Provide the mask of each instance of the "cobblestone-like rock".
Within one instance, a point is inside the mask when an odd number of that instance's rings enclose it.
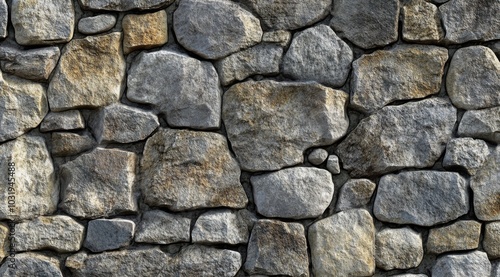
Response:
[[[78,31],[83,34],[90,35],[105,32],[111,29],[115,26],[117,20],[115,16],[111,14],[102,14],[97,16],[87,17],[83,18],[79,20],[78,25]]]
[[[84,244],[86,248],[93,252],[101,252],[107,250],[112,250],[127,246],[128,246],[133,238],[135,230],[135,224],[133,221],[122,219],[97,219],[88,222],[86,237]]]
[[[33,275],[39,276],[64,277],[60,269],[60,263],[58,259],[54,257],[50,257],[42,254],[28,252],[26,253],[20,253],[15,255],[15,268],[9,267],[10,263],[5,261],[0,268],[0,276],[35,276]]]
[[[81,113],[77,110],[68,110],[70,111],[58,112],[52,112],[48,114],[43,120],[40,126],[40,131],[45,132],[65,130],[77,130],[85,128],[85,124],[84,119]]]
[[[123,48],[124,53],[127,54],[133,51],[141,49],[148,49],[160,46],[166,43],[168,39],[167,16],[166,12],[163,10],[153,13],[135,15],[137,14],[129,14],[124,17],[122,23],[124,33]]]
[[[478,140],[470,138],[456,138],[458,139],[453,139],[447,144],[446,153],[443,160],[443,166],[446,168],[451,168],[457,166],[465,169],[470,175],[474,175],[478,169],[482,166],[490,152],[489,153],[488,145],[482,140]]]
[[[463,116],[458,129],[458,134],[461,136],[467,136],[475,138],[479,138],[487,140],[496,143],[500,143],[500,107],[496,107],[492,108],[479,110],[466,111]]]
[[[97,144],[94,138],[88,133],[81,134],[68,132],[54,132],[51,136],[52,146],[51,150],[51,154],[55,156],[70,156],[78,154],[94,148]]]
[[[500,258],[500,222],[492,222],[485,225],[485,233],[483,243],[483,247],[490,259],[495,259]]]
[[[8,252],[10,248],[9,245],[9,233],[10,231],[7,225],[3,223],[0,223],[0,260],[2,260],[10,254]]]
[[[377,267],[387,270],[398,269],[407,269],[417,267],[422,261],[424,253],[422,242],[422,238],[420,234],[407,227],[403,228],[395,229],[388,228],[381,231],[376,234],[375,245],[375,258]]]
[[[341,188],[338,197],[336,210],[341,211],[356,208],[362,208],[368,204],[376,188],[376,184],[371,181],[367,179],[351,179],[344,184]]]
[[[403,39],[407,41],[418,42],[436,42],[441,40],[444,36],[444,32],[440,20],[440,15],[437,6],[424,0],[413,0],[403,6]]]
[[[491,265],[486,253],[479,251],[472,252],[461,254],[455,254],[445,255],[438,258],[435,264],[432,269],[432,277],[451,277],[449,276],[458,277],[481,276],[490,276],[491,272]]]
[[[500,182],[497,181],[500,180],[500,146],[497,145],[485,162],[483,167],[477,171],[476,175],[471,178],[470,185],[473,191],[474,207],[474,212],[478,219],[486,221],[500,220]]]
[[[262,37],[262,42],[273,43],[277,44],[283,47],[287,46],[290,42],[292,37],[291,32],[284,30],[279,30],[275,31],[265,32]]]
[[[7,4],[5,0],[0,0],[0,38],[4,38],[8,36],[8,31],[7,29],[8,25],[8,17],[9,19],[8,12],[8,8]]]
[[[191,219],[183,216],[169,213],[158,210],[143,212],[142,220],[138,225],[135,237],[136,242],[159,244],[169,244],[179,242],[190,242],[190,229]]]
[[[250,232],[254,224],[257,219],[247,210],[237,210],[222,209],[218,210],[209,211],[201,215],[197,220],[195,224],[191,235],[194,243],[237,244],[245,244],[249,241]]]
[[[329,158],[328,153],[326,150],[319,148],[315,149],[308,155],[308,160],[311,164],[315,165],[319,165],[323,163],[323,162]]]
[[[0,47],[0,53],[1,67],[4,72],[15,75],[22,78],[31,80],[44,82],[48,80],[52,72],[56,66],[60,56],[60,52],[59,48],[54,46],[55,47],[35,48],[36,49],[23,50],[13,47]]]
[[[471,220],[465,220],[459,221],[450,225],[438,228],[430,229],[427,242],[427,251],[431,253],[440,254],[445,252],[467,250],[472,250],[477,248],[479,244],[481,229],[481,223]]]
[[[117,11],[119,12],[133,10],[145,10],[162,8],[167,6],[174,2],[174,0],[122,0],[118,1],[114,0],[81,0],[79,1],[84,9],[98,10]]]
[[[182,249],[176,258],[172,272],[168,272],[166,276],[174,276],[178,275],[183,276],[195,276],[218,277],[231,277],[236,275],[242,264],[242,259],[240,253],[235,251],[224,249],[219,249],[197,245],[191,245]]]

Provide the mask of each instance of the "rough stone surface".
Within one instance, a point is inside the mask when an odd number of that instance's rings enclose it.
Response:
[[[336,207],[337,211],[341,211],[356,208],[361,208],[365,206],[369,203],[372,196],[376,188],[376,184],[371,181],[367,179],[351,179],[344,184],[340,189]]]
[[[256,219],[248,210],[237,210],[222,209],[218,210],[209,211],[201,215],[197,220],[194,226],[191,234],[193,243],[216,243],[229,244],[245,244],[249,241],[250,232]]]
[[[64,277],[60,269],[60,263],[58,259],[53,257],[46,256],[41,254],[28,252],[29,253],[24,253],[16,254],[15,257],[16,262],[15,263],[16,268],[9,267],[10,263],[6,261],[0,268],[0,276],[35,276],[48,277]]]
[[[117,11],[119,12],[133,10],[145,10],[162,8],[167,6],[174,2],[174,0],[81,0],[79,1],[84,9],[98,10]]]
[[[329,205],[332,199],[334,190],[334,185],[330,174],[327,170],[315,168],[303,167],[295,167],[261,175],[256,175],[251,177],[251,181],[256,208],[259,213],[267,217],[294,218],[294,219],[313,218],[320,216]]]
[[[483,243],[483,247],[484,249],[487,253],[490,259],[495,259],[500,258],[500,222],[494,222],[486,224],[485,229],[485,233]]]
[[[422,238],[420,234],[407,227],[403,228],[393,229],[388,228],[381,231],[376,234],[375,245],[375,258],[377,267],[385,270],[400,269],[407,269],[417,267],[422,261],[424,252],[422,242]]]
[[[181,252],[177,255],[173,269],[167,276],[189,276],[224,277],[231,277],[236,275],[242,264],[242,259],[240,253],[232,250],[212,248],[198,245],[191,245],[182,249]]]
[[[440,40],[444,37],[444,32],[441,25],[439,12],[437,6],[424,0],[413,0],[403,6],[402,12],[403,16],[403,39],[412,42],[436,42]]]
[[[185,130],[160,129],[157,133],[147,140],[144,150],[141,166],[142,181],[141,185],[145,203],[151,206],[165,206],[174,211],[203,208],[220,207],[244,208],[248,200],[240,181],[240,169],[237,162],[231,155],[225,138],[220,134],[204,132],[197,132]]]
[[[365,112],[372,112],[396,100],[405,100],[422,98],[439,92],[445,64],[448,58],[448,52],[445,48],[433,46],[415,45],[402,45],[389,50],[380,50],[368,55],[364,55],[353,63],[353,76],[351,82],[352,95],[351,102],[353,106]]]
[[[148,49],[160,46],[166,43],[168,39],[167,16],[166,12],[163,10],[158,11],[158,12],[146,14],[129,14],[124,17],[122,23],[124,33],[123,48],[124,53],[127,54],[133,51],[141,49]]]
[[[219,128],[220,124],[221,102],[222,92],[216,70],[210,62],[202,62],[184,55],[173,52],[163,50],[154,52],[139,54],[128,73],[128,88],[127,97],[132,101],[147,104],[151,104],[166,116],[167,123],[171,126],[180,127],[187,127],[197,129],[212,129]],[[169,76],[165,78],[164,72],[168,72]]]
[[[231,1],[217,0],[207,0],[203,1],[191,0],[182,0],[174,14],[174,29],[178,42],[187,49],[206,59],[217,59],[221,58],[245,48],[252,46],[260,42],[263,34],[259,20],[250,13]]]
[[[318,25],[318,26],[307,29],[295,35],[289,48],[283,59],[283,73],[297,80],[312,80],[329,86],[340,87],[345,83],[351,68],[351,63],[353,59],[353,55],[352,51],[346,43],[339,38],[331,28],[325,25]],[[308,1],[303,3],[309,4]]]
[[[51,153],[55,156],[70,156],[78,154],[91,149],[95,147],[97,143],[92,136],[88,133],[81,134],[68,132],[54,132],[51,136],[52,144]]]
[[[478,219],[486,221],[500,220],[500,182],[497,181],[500,180],[500,146],[497,145],[488,158],[481,169],[471,178],[470,185],[473,191],[474,207],[474,212]]]
[[[474,175],[478,169],[482,166],[490,152],[489,153],[488,145],[482,140],[478,140],[470,138],[456,138],[458,139],[453,139],[447,144],[446,151],[443,161],[443,166],[446,168],[451,168],[457,166],[465,169],[470,175]]]
[[[439,257],[436,262],[432,269],[432,277],[458,277],[481,276],[490,276],[491,270],[491,265],[486,253],[479,251],[472,252],[461,254],[452,254]]]
[[[1,67],[4,72],[12,74],[22,78],[37,81],[47,81],[56,66],[60,56],[60,51],[58,47],[49,47],[23,50],[13,47],[0,47],[0,53]]]
[[[97,16],[87,17],[83,18],[79,20],[78,25],[78,31],[83,34],[90,35],[105,32],[111,29],[115,26],[117,20],[115,16],[111,14],[102,14]]]
[[[248,244],[247,258],[244,266],[247,273],[254,274],[297,276],[309,276],[308,264],[307,243],[304,228],[300,223],[286,223],[274,220],[263,219],[256,222],[251,234],[250,240]]]
[[[451,61],[446,80],[446,87],[451,100],[456,107],[469,110],[488,108],[496,106],[500,106],[500,62],[491,49],[484,46],[472,46],[459,49],[455,52]]]
[[[469,136],[475,138],[479,138],[487,140],[496,143],[500,143],[500,107],[496,107],[492,108],[479,110],[466,111],[463,116],[458,129],[458,134],[461,136]]]
[[[8,23],[8,8],[7,4],[5,0],[0,0],[0,38],[4,38],[8,36],[8,29],[7,31]]]
[[[492,266],[492,270],[491,277],[500,277],[500,260],[496,260],[491,262]]]
[[[332,174],[337,175],[335,174],[340,174],[340,167],[339,160],[338,156],[334,155],[330,155],[327,160],[326,169],[332,173]]]
[[[133,221],[122,219],[97,219],[88,222],[86,237],[84,244],[85,247],[93,252],[99,252],[116,249],[129,245],[134,235],[135,229],[135,224]]]
[[[290,32],[285,30],[279,30],[275,31],[265,32],[262,37],[262,42],[275,43],[283,47],[287,46],[288,45],[290,41],[292,36]]]
[[[329,157],[328,155],[328,151],[325,150],[321,148],[316,148],[318,149],[314,149],[308,156],[308,160],[311,164],[315,165],[319,165],[325,161]]]
[[[43,132],[55,131],[66,130],[77,130],[85,128],[85,124],[84,119],[81,113],[77,110],[68,110],[70,111],[58,112],[50,112],[43,120],[40,126],[40,131]]]
[[[135,239],[136,242],[160,244],[167,244],[179,242],[190,242],[190,229],[191,219],[183,216],[169,213],[158,210],[151,210],[143,213],[142,219],[137,228]]]
[[[481,227],[481,223],[471,220],[465,220],[459,221],[450,225],[438,228],[430,229],[427,242],[427,251],[430,253],[440,254],[445,252],[467,250],[472,250],[478,247],[480,239]]]
[[[234,85],[224,94],[223,105],[223,119],[230,142],[242,169],[249,171],[270,170],[275,170],[303,162],[303,151],[311,147],[332,144],[346,133],[348,125],[348,120],[344,109],[348,96],[345,92],[328,88],[314,83],[300,83],[265,81],[259,82],[247,82]]]
[[[9,255],[8,250],[9,252],[9,229],[6,224],[2,223],[0,223],[0,260],[2,260]]]

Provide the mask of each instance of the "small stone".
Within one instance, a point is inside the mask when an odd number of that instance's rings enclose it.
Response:
[[[9,229],[6,224],[2,223],[0,223],[0,260],[2,260],[10,254],[8,252],[10,248],[9,245],[10,244],[9,237]]]
[[[135,224],[133,221],[122,219],[98,219],[89,221],[87,228],[87,232],[84,246],[92,252],[101,252],[107,250],[112,250],[121,248],[129,245],[134,235],[135,229]]]
[[[298,223],[289,223],[273,220],[264,219],[256,222],[252,231],[248,245],[247,258],[244,267],[246,272],[250,274],[280,275],[293,276],[309,276],[307,246],[304,227]]]
[[[435,264],[432,269],[432,277],[459,277],[482,276],[490,276],[491,272],[491,265],[486,253],[479,251],[474,251],[467,253],[459,254],[455,254],[445,255],[438,258]]]
[[[469,110],[488,108],[496,106],[500,106],[500,71],[500,62],[491,49],[484,46],[471,46],[469,47],[461,48],[456,51],[451,61],[446,80],[446,85],[448,94],[451,100],[456,107]]]
[[[141,221],[138,226],[135,237],[135,241],[138,242],[158,244],[168,244],[180,242],[190,242],[190,229],[191,219],[180,215],[164,212],[160,210],[151,210],[143,213]]]
[[[340,165],[338,156],[334,155],[329,155],[331,156],[328,156],[326,167],[329,172],[335,175],[340,174]]]
[[[485,233],[483,243],[483,247],[484,249],[487,253],[490,259],[495,259],[500,258],[500,222],[492,222],[485,225]]]
[[[262,42],[273,43],[283,47],[287,46],[291,40],[292,34],[291,36],[291,32],[284,30],[279,30],[275,31],[265,32],[262,37]]]
[[[488,157],[482,168],[478,170],[476,174],[471,178],[470,185],[473,191],[474,207],[474,212],[477,218],[484,221],[489,221],[500,220],[500,182],[497,181],[500,180],[500,146],[497,145],[490,155]]]
[[[52,146],[51,151],[52,155],[57,156],[70,156],[78,154],[94,148],[97,144],[93,137],[89,133],[85,133],[81,135],[77,133],[63,132],[54,132],[51,136],[52,142]]]
[[[396,275],[391,275],[394,277],[428,277],[427,275],[423,274],[400,274]]]
[[[178,42],[185,48],[206,59],[217,59],[222,58],[240,50],[250,47],[260,42],[263,33],[260,25],[260,21],[248,11],[242,8],[237,4],[231,1],[219,0],[206,0],[202,1],[192,0],[182,0],[174,13],[174,29]]]
[[[459,221],[450,225],[438,228],[430,229],[427,242],[427,251],[430,253],[440,254],[446,252],[454,251],[471,250],[478,248],[480,239],[481,227],[481,223],[471,220],[465,220]]]
[[[148,49],[160,46],[166,43],[168,40],[167,15],[164,9],[157,12],[146,14],[129,14],[124,16],[122,23],[124,33],[123,48],[124,53],[127,54],[133,51],[141,49]]]
[[[0,0],[0,38],[5,38],[8,36],[8,32],[7,28],[8,26],[8,8],[7,4],[5,0]]]
[[[421,263],[424,254],[421,235],[407,227],[405,228],[391,229],[387,228],[377,233],[375,241],[376,244],[375,249],[375,258],[377,267],[385,270],[402,269],[408,269],[416,267]]]
[[[65,130],[77,130],[85,128],[85,124],[84,119],[80,111],[76,110],[68,110],[70,111],[58,112],[50,112],[43,120],[40,126],[40,131],[45,132]]]
[[[78,31],[83,34],[90,35],[106,32],[114,27],[117,21],[115,16],[110,14],[102,14],[97,16],[87,17],[83,18],[79,20],[78,25]]]
[[[376,188],[376,184],[368,179],[351,179],[344,184],[340,189],[336,209],[338,211],[342,211],[355,208],[362,208],[368,205],[374,192]]]
[[[312,271],[315,276],[372,276],[375,272],[375,229],[372,218],[366,210],[358,209],[352,209],[354,210],[344,211],[316,222],[309,227],[308,238],[311,250]]]
[[[452,168],[456,166],[463,168],[471,175],[474,175],[478,169],[482,166],[486,159],[489,153],[488,145],[482,140],[478,140],[470,138],[459,138],[450,140],[448,143],[446,149],[446,153],[443,160],[443,166],[446,168]]]
[[[197,220],[193,228],[191,236],[194,243],[235,244],[247,244],[250,234],[250,232],[256,219],[248,210],[237,210],[222,209],[218,210],[209,211],[201,215]]]
[[[316,148],[318,149],[314,149],[308,156],[308,159],[311,164],[315,165],[319,165],[325,161],[329,157],[327,151],[321,148]]]
[[[34,49],[24,50],[12,47],[2,47],[0,50],[1,67],[4,72],[15,75],[22,78],[31,80],[44,82],[48,80],[52,72],[56,66],[60,56],[60,52],[59,48],[54,46],[55,47],[38,48]]]
[[[444,37],[444,32],[441,26],[439,12],[437,6],[424,0],[412,0],[403,7],[403,39],[412,42],[437,42]]]
[[[479,138],[487,140],[494,143],[500,143],[500,107],[495,107],[487,109],[466,111],[463,116],[458,129],[458,134],[461,136],[467,136],[475,138]]]
[[[15,256],[15,268],[11,267],[11,262],[4,262],[0,269],[0,276],[38,276],[43,277],[47,276],[54,277],[64,277],[60,269],[60,261],[56,258],[36,253],[28,252],[26,253],[17,253]]]
[[[79,1],[84,9],[113,11],[122,12],[132,10],[146,10],[163,8],[173,3],[175,0],[118,0],[81,0]]]
[[[176,257],[172,272],[167,272],[166,276],[193,276],[216,277],[231,277],[235,276],[241,267],[242,263],[241,254],[235,251],[224,249],[219,249],[207,247],[199,245],[190,245],[183,248]]]
[[[500,277],[500,260],[496,260],[491,262],[492,266],[492,270],[491,277]]]

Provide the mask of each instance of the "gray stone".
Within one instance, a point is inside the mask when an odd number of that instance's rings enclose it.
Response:
[[[5,0],[0,0],[0,38],[5,38],[8,36],[8,32],[7,28],[8,24],[8,17],[9,19],[8,12],[8,8],[7,4]]]
[[[458,129],[458,134],[461,136],[467,136],[471,137],[484,139],[496,143],[500,143],[500,107],[495,107],[487,109],[466,111],[463,116]]]
[[[4,262],[0,269],[0,276],[10,277],[25,276],[56,277],[64,277],[60,269],[60,263],[57,258],[35,253],[28,252],[26,253],[15,254],[15,268],[11,267],[11,262]]]
[[[245,244],[249,241],[250,232],[256,219],[248,210],[237,210],[222,209],[218,210],[209,211],[201,215],[197,220],[194,226],[191,234],[193,243],[238,244]]]
[[[353,63],[353,73],[351,83],[352,96],[351,100],[351,104],[364,112],[372,112],[396,100],[405,100],[422,98],[439,92],[441,87],[441,82],[444,70],[444,66],[448,58],[448,53],[447,49],[441,47],[420,45],[401,45],[389,50],[380,50],[368,55],[364,55]]]
[[[334,185],[331,175],[327,170],[310,167],[296,167],[265,174],[252,176],[250,180],[252,185],[255,205],[258,212],[267,217],[275,217],[299,219],[306,218],[314,218],[320,216],[326,209],[329,205],[332,199],[334,191]]]
[[[275,43],[283,47],[287,46],[291,40],[292,34],[291,36],[291,32],[284,30],[278,30],[276,31],[264,32],[262,38],[262,42]]]
[[[480,251],[468,252],[470,253],[444,255],[438,258],[435,264],[432,269],[432,277],[459,277],[482,276],[490,276],[491,270],[491,265],[486,253]]]
[[[399,1],[395,0],[384,1],[378,0],[335,0],[333,4],[332,13],[333,17],[330,23],[334,30],[342,37],[346,38],[353,43],[362,48],[373,48],[379,46],[383,46],[395,42],[398,38]]]
[[[222,58],[240,50],[254,45],[260,42],[263,33],[258,19],[235,3],[223,0],[206,0],[202,1],[192,0],[182,0],[174,14],[174,32],[179,43],[185,48],[206,59],[217,59]]]
[[[84,119],[80,111],[76,110],[68,110],[70,111],[58,112],[50,112],[43,120],[40,126],[40,131],[45,132],[65,130],[77,130],[85,128],[85,124]]]
[[[341,87],[345,82],[348,76],[353,58],[353,52],[346,43],[339,38],[331,28],[325,25],[318,25],[318,26],[307,29],[294,35],[292,42],[286,54],[283,59],[283,73],[294,79],[301,80],[313,80],[328,86]]]
[[[84,9],[98,10],[115,11],[121,12],[125,11],[134,10],[142,10],[157,9],[165,7],[173,3],[175,0],[81,0],[79,1]]]
[[[58,205],[64,211],[72,216],[86,218],[95,218],[105,216],[109,216],[126,212],[128,213],[137,211],[137,201],[134,194],[134,185],[136,162],[136,154],[130,152],[114,149],[108,149],[96,148],[92,152],[84,154],[73,160],[62,165],[60,170],[62,202]]]
[[[23,50],[8,46],[0,48],[0,53],[1,67],[4,72],[12,74],[22,78],[37,81],[47,81],[56,66],[60,56],[60,51],[58,47],[51,47]]]
[[[85,132],[82,134],[66,132],[54,132],[51,136],[52,147],[51,150],[51,154],[55,156],[70,156],[78,154],[91,149],[95,147],[97,143],[94,139],[89,133]]]
[[[48,95],[51,111],[60,111],[69,109],[105,106],[119,100],[124,85],[126,65],[121,49],[121,34],[117,32],[98,36],[89,36],[82,39],[75,39],[70,42],[64,47],[62,55],[48,88]]]
[[[360,208],[365,207],[369,203],[372,196],[376,188],[376,184],[368,179],[351,179],[344,184],[340,189],[336,209],[337,211],[341,211],[356,208]]]
[[[374,204],[374,214],[378,219],[382,221],[400,224],[413,224],[423,226],[430,226],[451,221],[467,213],[469,209],[469,199],[467,181],[457,173],[451,172],[429,171],[428,170],[416,171],[404,172],[397,174],[384,175],[379,181],[377,193]]]
[[[315,149],[308,155],[308,160],[311,164],[315,165],[319,165],[323,163],[329,156],[328,157],[328,153],[325,149],[319,148]]]
[[[316,277],[337,276],[370,276],[374,274],[375,270],[375,229],[372,218],[366,210],[358,209],[352,209],[354,210],[344,211],[316,222],[309,227],[308,235],[308,239],[311,250],[312,271]]]
[[[339,160],[338,156],[334,155],[329,155],[331,156],[328,156],[326,167],[328,171],[329,171],[333,174],[338,175],[336,174],[340,174],[340,167]]]
[[[463,48],[456,51],[451,61],[446,80],[446,85],[448,94],[451,100],[456,107],[469,110],[488,108],[500,105],[500,94],[497,92],[500,91],[500,62],[491,49],[484,46],[472,46]]]
[[[378,175],[408,167],[422,168],[433,166],[445,150],[446,143],[450,140],[453,128],[457,118],[455,109],[448,101],[438,98],[433,98],[420,101],[408,103],[398,106],[387,106],[361,121],[353,131],[338,145],[337,152],[343,163],[343,167],[350,172],[352,177],[357,177]]]
[[[135,224],[133,221],[122,219],[98,219],[89,221],[87,228],[87,232],[84,246],[92,252],[101,252],[107,250],[112,250],[121,248],[129,245],[134,235],[135,229]]]
[[[470,138],[456,138],[449,141],[446,148],[446,152],[443,161],[443,166],[446,168],[452,168],[456,166],[463,168],[471,175],[474,175],[478,169],[482,166],[490,152],[489,153],[488,145],[482,140],[478,140]]]
[[[143,14],[128,14],[123,18],[122,25],[124,33],[123,47],[125,55],[133,51],[143,49],[148,49],[160,46],[166,43],[168,39],[167,14],[164,9],[153,13]]]
[[[211,63],[199,61],[193,58],[173,52],[163,50],[154,52],[140,54],[133,63],[128,73],[128,87],[127,96],[129,100],[140,103],[151,104],[161,113],[165,114],[167,122],[170,126],[181,127],[187,127],[197,129],[216,129],[220,127],[221,100],[222,94],[216,70]],[[165,78],[165,72],[168,72],[168,78]]]
[[[375,258],[377,267],[385,270],[402,269],[407,269],[417,267],[422,261],[424,253],[422,242],[422,238],[420,234],[407,227],[404,228],[392,229],[387,228],[377,233],[375,240]]]
[[[412,0],[403,6],[402,15],[403,13],[403,39],[407,41],[416,42],[439,42],[444,36],[444,32],[441,25],[439,12],[437,6],[424,0]]]
[[[491,277],[500,277],[500,260],[496,260],[491,262],[492,266],[492,268]]]
[[[256,222],[252,231],[248,245],[247,258],[244,267],[246,272],[252,274],[278,275],[293,276],[309,276],[307,246],[304,227],[298,223],[287,223],[279,221],[263,219]]]
[[[105,32],[111,29],[115,26],[116,22],[116,17],[111,14],[102,14],[90,17],[86,17],[79,20],[78,25],[78,31],[83,34],[90,35]]]
[[[202,208],[224,207],[239,208],[244,208],[248,201],[246,194],[240,182],[240,169],[236,160],[232,157],[227,144],[226,138],[219,134],[206,132],[198,132],[186,130],[161,129],[146,141],[141,164],[141,173],[143,177],[141,185],[145,203],[151,206],[164,206],[173,211],[178,211]]]
[[[485,233],[483,243],[483,247],[490,259],[495,259],[500,258],[500,222],[492,222],[485,225]]]
[[[500,146],[497,145],[493,152],[488,157],[482,168],[478,170],[476,174],[471,178],[470,185],[473,191],[474,207],[474,212],[477,218],[484,221],[500,220],[500,182],[498,182],[500,179]]]
[[[8,250],[9,252],[10,246],[9,247],[10,242],[9,239],[9,235],[10,231],[6,224],[2,223],[0,223],[0,260],[2,260],[9,255]],[[7,260],[5,261],[9,261],[11,260]]]
[[[461,221],[458,221],[450,225],[438,228],[430,229],[427,242],[427,250],[429,253],[440,254],[446,252],[454,251],[471,250],[476,249],[479,245],[481,230],[481,223],[471,220],[465,220]]]
[[[394,277],[428,277],[427,275],[423,274],[400,274],[396,275],[391,275]]]
[[[183,248],[176,257],[173,269],[173,271],[166,274],[166,276],[193,276],[216,277],[231,277],[236,275],[242,264],[241,254],[233,250],[211,248],[199,245],[190,245]]]
[[[348,126],[348,119],[344,109],[348,96],[345,92],[328,88],[312,82],[302,83],[266,81],[246,82],[234,85],[224,94],[223,103],[223,118],[230,142],[242,169],[249,171],[276,170],[286,166],[292,166],[303,162],[303,152],[310,147],[328,145],[332,144],[346,133]]]
[[[190,229],[191,219],[180,215],[164,212],[160,210],[151,210],[143,213],[141,221],[138,226],[135,236],[135,241],[138,242],[158,244],[169,244],[179,242],[190,242]]]

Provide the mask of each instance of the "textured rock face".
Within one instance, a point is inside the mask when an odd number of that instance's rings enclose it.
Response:
[[[328,171],[329,171],[333,174],[339,174],[340,172],[340,165],[338,156],[333,155],[329,155],[331,156],[328,156],[326,167]]]
[[[461,136],[469,136],[475,138],[479,138],[487,140],[496,143],[500,143],[500,107],[496,107],[492,108],[479,110],[466,111],[463,116],[458,129],[458,134]]]
[[[284,30],[276,30],[278,31],[273,31],[265,32],[262,37],[262,42],[275,43],[283,47],[288,45],[291,39],[291,32]]]
[[[116,249],[129,245],[134,235],[135,229],[135,224],[133,221],[121,219],[98,219],[89,221],[87,228],[87,232],[84,246],[93,252],[99,252]]]
[[[344,184],[340,189],[339,196],[337,202],[337,210],[340,211],[346,210],[354,208],[361,208],[368,204],[376,188],[376,184],[371,181],[367,179],[351,179]]]
[[[398,269],[406,269],[416,267],[419,265],[422,260],[424,254],[421,235],[406,226],[406,228],[392,229],[385,229],[376,234],[375,258],[377,267],[387,270]]]
[[[15,258],[16,260],[16,268],[9,267],[9,263],[4,263],[0,268],[0,276],[33,276],[34,273],[38,276],[64,277],[60,269],[60,264],[59,260],[53,257],[49,257],[41,254],[33,253],[27,252],[29,253],[24,253],[16,254]]]
[[[463,254],[455,254],[442,256],[438,258],[436,263],[432,269],[432,277],[440,277],[451,276],[456,277],[479,276],[490,276],[491,270],[491,265],[489,261],[486,253],[479,251],[476,251]]]
[[[310,147],[331,144],[344,135],[348,126],[348,120],[344,108],[348,96],[344,91],[335,90],[313,83],[297,83],[266,81],[259,82],[247,82],[234,85],[224,94],[223,105],[223,118],[230,142],[242,169],[250,171],[269,170],[275,170],[303,162],[303,151]],[[310,115],[316,115],[312,119]]]
[[[40,126],[40,131],[44,132],[64,130],[73,130],[84,129],[85,127],[84,119],[82,115],[79,111],[75,110],[71,110],[63,112],[56,113],[52,112],[47,115],[43,120]]]
[[[314,165],[319,165],[329,158],[329,156],[327,151],[323,149],[319,148],[314,150],[309,154],[308,159],[308,161]]]
[[[50,75],[54,69],[60,57],[60,51],[58,47],[53,47],[39,48],[27,50],[22,50],[12,47],[1,47],[0,50],[1,67],[4,72],[12,74],[22,78],[38,81],[47,81]]]
[[[444,32],[441,26],[438,8],[433,4],[429,3],[424,0],[412,0],[403,7],[403,39],[408,41],[421,42],[436,42],[442,39],[444,35]]]
[[[500,258],[500,222],[494,222],[486,224],[485,229],[485,234],[483,243],[483,247],[484,249],[487,253],[489,257],[494,259],[499,258]]]
[[[249,211],[245,210],[234,211],[227,209],[221,209],[207,212],[201,215],[197,220],[193,228],[192,235],[192,239],[194,243],[211,243],[234,244],[243,244],[247,243],[250,235],[250,232],[256,219]]]
[[[63,132],[54,132],[51,137],[52,141],[52,146],[51,151],[52,155],[57,156],[70,156],[78,154],[91,149],[96,146],[96,142],[89,133],[85,133],[81,135],[77,133]]]
[[[0,38],[4,38],[7,37],[8,33],[7,29],[8,23],[8,8],[7,4],[5,0],[1,0],[0,3]]]
[[[142,219],[138,226],[135,236],[135,241],[138,242],[161,244],[167,244],[179,242],[189,242],[190,238],[190,227],[191,219],[179,215],[167,213],[159,210],[151,210],[153,211],[148,211],[143,214]]]
[[[175,0],[81,0],[79,1],[84,9],[98,10],[119,11],[127,11],[136,9],[141,10],[155,9],[167,6],[171,4]]]
[[[86,17],[79,20],[78,25],[78,31],[84,34],[89,35],[101,33],[107,31],[111,29],[115,26],[117,20],[115,16],[110,14],[102,14],[96,16],[90,17]]]
[[[235,276],[242,264],[241,256],[239,252],[223,249],[219,249],[196,245],[191,245],[182,249],[180,253],[176,257],[172,272],[166,275],[169,276],[175,275],[184,276],[230,277]]]
[[[464,250],[472,250],[478,247],[480,239],[481,227],[481,223],[471,220],[465,220],[463,221],[458,221],[450,225],[438,228],[431,229],[429,232],[427,244],[427,252],[439,254],[446,252]]]
[[[474,212],[478,219],[487,221],[500,220],[500,182],[497,181],[500,180],[500,146],[496,146],[484,164],[482,168],[477,171],[476,175],[471,178],[470,185],[473,191],[474,205]]]
[[[156,47],[165,44],[168,39],[167,16],[166,11],[163,10],[153,13],[137,15],[134,14],[126,15],[123,20],[122,24],[124,32],[123,51],[126,54],[139,49],[147,49]]]
[[[9,255],[8,250],[9,252],[9,231],[10,231],[6,224],[2,223],[0,223],[0,259],[2,260],[7,256]]]
[[[470,138],[456,138],[458,139],[453,139],[447,144],[446,153],[443,160],[443,167],[453,167],[457,166],[465,169],[470,175],[474,175],[478,169],[482,166],[490,152],[489,151],[488,146],[485,142],[481,140],[477,140]]]

